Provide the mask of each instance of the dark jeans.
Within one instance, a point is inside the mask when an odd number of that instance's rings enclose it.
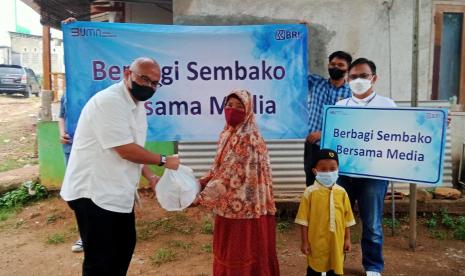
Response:
[[[382,272],[384,268],[384,262],[382,250],[383,244],[383,230],[382,226],[384,199],[388,186],[388,181],[366,178],[357,178],[344,176],[340,176],[338,182],[347,192],[352,206],[356,200],[363,228],[361,245],[362,251],[362,261],[365,271],[369,271]]]
[[[309,266],[307,268],[307,274],[305,275],[310,276],[320,276],[323,274],[320,272],[318,272],[314,270]],[[335,274],[333,270],[331,270],[326,272],[326,276],[332,276],[337,275],[339,274]]]
[[[306,177],[306,185],[307,187],[313,184],[315,180],[315,176],[312,171],[313,166],[314,167],[315,163],[315,159],[317,154],[320,149],[319,145],[312,144],[306,141],[304,147],[304,169]]]
[[[126,275],[134,250],[136,242],[135,219],[133,210],[131,213],[119,213],[106,210],[99,207],[93,203],[90,199],[84,198],[79,199],[68,202],[69,206],[74,210],[76,217],[81,238],[82,238],[84,250],[83,276],[121,276]]]

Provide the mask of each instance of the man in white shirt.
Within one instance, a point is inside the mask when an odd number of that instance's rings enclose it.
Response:
[[[384,268],[384,260],[382,252],[383,240],[382,221],[383,215],[384,199],[388,185],[388,181],[376,179],[340,176],[338,183],[347,191],[353,207],[354,202],[357,201],[360,217],[362,221],[363,229],[361,245],[362,249],[362,263],[366,272],[367,276],[375,276],[380,275]],[[351,97],[338,101],[335,105],[365,107],[397,107],[392,99],[378,95],[374,92],[373,87],[377,80],[376,69],[376,65],[370,60],[363,58],[359,58],[352,63],[349,68],[348,80],[352,93]]]
[[[60,194],[75,212],[84,249],[83,275],[126,275],[136,242],[134,203],[137,192],[137,187],[141,174],[149,180],[150,185],[154,188],[159,178],[153,174],[145,164],[154,164],[177,170],[179,163],[179,158],[172,156],[167,157],[144,149],[147,127],[147,123],[144,102],[153,96],[160,84],[160,67],[157,62],[150,58],[137,58],[124,73],[124,80],[99,92],[88,101],[81,113],[73,141],[73,147]]]

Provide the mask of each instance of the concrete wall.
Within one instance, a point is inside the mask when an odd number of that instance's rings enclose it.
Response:
[[[28,35],[16,33],[10,33],[11,37],[11,51],[14,52],[19,53],[21,58],[19,65],[25,66],[31,68],[36,74],[41,76],[43,74],[42,57],[42,37],[38,36]],[[51,60],[52,72],[64,72],[64,64],[63,47],[62,40],[58,39],[51,39]]]
[[[128,23],[134,23],[157,24],[173,24],[173,15],[171,11],[168,11],[154,4],[134,3],[126,3],[125,10],[125,21]]]
[[[174,24],[213,25],[226,24],[230,25],[276,23],[296,23],[303,19],[310,23],[309,28],[309,68],[311,72],[327,76],[326,64],[328,55],[332,52],[338,50],[345,50],[357,57],[366,57],[375,61],[378,67],[379,80],[375,88],[379,94],[390,96],[396,100],[410,100],[413,20],[413,0],[356,0],[352,1],[334,0],[285,0],[281,1],[261,0],[244,0],[238,1],[216,0],[173,0]],[[431,92],[431,36],[433,0],[422,0],[421,5],[419,47],[419,100],[429,100]],[[393,4],[390,10],[390,22],[389,26],[389,3]],[[391,32],[391,42],[389,42],[389,28]],[[391,75],[388,65],[392,64]],[[390,75],[392,80],[390,85]]]

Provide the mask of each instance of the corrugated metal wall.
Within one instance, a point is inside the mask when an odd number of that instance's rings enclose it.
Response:
[[[303,162],[304,140],[271,140],[266,142],[269,150],[272,168],[273,178],[273,186],[276,195],[298,194],[304,191],[305,185],[305,176],[303,168]],[[180,142],[178,145],[178,152],[183,164],[189,166],[194,170],[196,177],[200,177],[210,168],[216,153],[216,142]],[[447,136],[446,153],[444,169],[444,177],[443,186],[452,187],[452,172],[451,139],[450,134],[448,131]],[[395,183],[396,190],[404,192],[408,192],[408,184],[402,183]],[[421,187],[432,187],[427,185],[418,185]]]
[[[271,162],[273,177],[273,186],[276,194],[281,193],[285,194],[294,193],[302,193],[305,187],[305,174],[303,168],[303,162],[304,140],[271,140],[266,142],[269,151]],[[216,142],[180,142],[178,145],[178,152],[183,164],[191,167],[194,171],[196,177],[200,177],[210,168],[216,153]]]

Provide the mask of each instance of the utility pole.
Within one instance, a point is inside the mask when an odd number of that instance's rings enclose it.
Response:
[[[411,107],[418,107],[418,46],[419,24],[419,14],[420,0],[413,0],[414,5],[413,12],[413,32],[412,55],[411,96]],[[410,228],[409,243],[409,247],[414,251],[416,247],[417,231],[417,204],[416,195],[417,185],[413,183],[410,183],[409,210],[409,220]]]

